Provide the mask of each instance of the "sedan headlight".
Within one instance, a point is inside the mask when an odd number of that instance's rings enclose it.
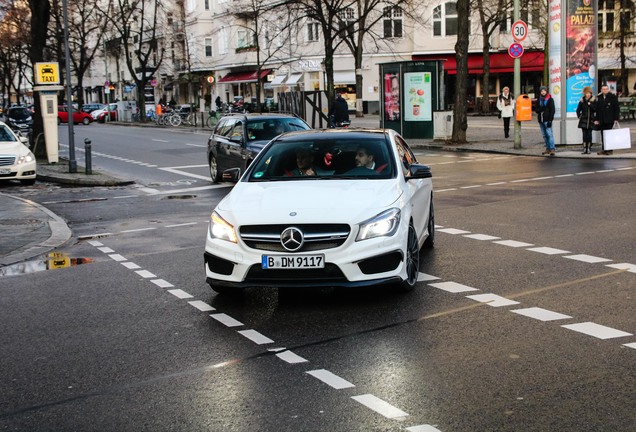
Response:
[[[34,155],[30,152],[26,155],[24,155],[17,158],[16,165],[19,165],[24,163],[28,163],[34,161],[35,159]]]
[[[215,212],[213,212],[210,218],[209,232],[211,237],[216,239],[225,240],[233,243],[237,243],[237,237],[233,226],[222,218]]]
[[[382,236],[390,236],[395,233],[399,225],[401,214],[400,209],[394,208],[383,212],[361,223],[359,231],[355,241],[364,240]]]

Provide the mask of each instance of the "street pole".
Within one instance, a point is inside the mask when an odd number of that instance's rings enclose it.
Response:
[[[71,77],[70,68],[70,53],[69,44],[67,0],[63,0],[63,17],[64,33],[65,55],[66,88],[66,93],[68,116],[68,132],[69,154],[69,173],[77,173],[77,164],[75,154],[73,114]]]
[[[513,70],[514,76],[514,88],[513,93],[517,99],[520,95],[521,90],[520,79],[520,57],[516,57],[513,64],[514,68]],[[521,138],[521,122],[515,119],[514,142],[514,149],[522,149]],[[519,0],[514,0],[513,5],[513,22],[517,22],[519,19]]]

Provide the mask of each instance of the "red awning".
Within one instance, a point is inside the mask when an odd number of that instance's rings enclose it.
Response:
[[[247,71],[249,72],[244,72],[228,73],[222,78],[217,82],[221,83],[240,83],[257,82],[257,71]],[[261,79],[268,75],[272,71],[269,69],[261,70],[260,79]]]
[[[512,73],[514,70],[514,59],[507,53],[490,53],[490,73]],[[541,72],[544,68],[544,52],[525,52],[520,58],[521,72]],[[446,60],[443,67],[445,71],[452,75],[456,74],[456,60],[455,55],[451,54],[437,55],[421,55],[413,56],[413,60],[421,61],[432,60]],[[469,54],[468,61],[469,74],[482,74],[484,62],[482,54]]]

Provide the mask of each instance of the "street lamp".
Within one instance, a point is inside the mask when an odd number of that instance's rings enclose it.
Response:
[[[65,60],[66,82],[66,96],[69,116],[68,125],[69,160],[69,173],[77,173],[77,163],[75,157],[74,132],[73,125],[72,87],[71,86],[70,59],[69,39],[68,28],[68,11],[67,0],[63,0],[62,4],[63,8],[64,41],[65,47]]]

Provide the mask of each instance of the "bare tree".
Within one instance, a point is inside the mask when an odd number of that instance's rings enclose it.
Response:
[[[458,0],[457,3],[458,28],[457,41],[455,45],[457,70],[456,75],[454,114],[453,130],[451,141],[457,144],[466,143],[467,117],[467,92],[468,70],[469,24],[469,17],[470,13],[469,0]]]
[[[31,75],[26,72],[31,66],[28,53],[30,39],[29,28],[29,10],[28,6],[25,2],[17,1],[18,2],[2,3],[0,6],[0,30],[3,36],[0,40],[0,59],[2,62],[0,69],[2,76],[2,87],[7,93],[10,101],[12,93],[15,91],[18,103],[24,83],[30,82]]]
[[[30,50],[29,52],[31,63],[34,64],[38,62],[45,61],[44,55],[47,39],[47,30],[50,18],[50,5],[48,0],[29,0],[29,6],[31,11],[30,30]],[[43,133],[43,119],[40,115],[34,117],[33,132],[33,137],[38,137],[40,133]],[[45,146],[39,146],[35,145],[34,152],[37,157],[46,157],[46,150]],[[35,98],[35,112],[41,112],[41,110],[39,98]]]

